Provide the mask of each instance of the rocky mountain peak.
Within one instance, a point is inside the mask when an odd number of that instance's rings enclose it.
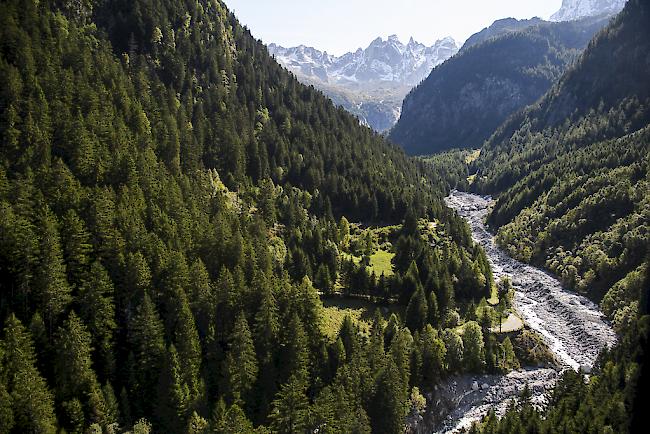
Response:
[[[573,21],[581,18],[602,15],[612,15],[616,14],[622,10],[628,0],[563,0],[561,9],[551,16],[551,21]]]

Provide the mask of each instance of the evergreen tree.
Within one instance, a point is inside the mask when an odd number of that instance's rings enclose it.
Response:
[[[292,375],[288,382],[283,385],[278,393],[276,398],[273,402],[271,416],[271,429],[275,432],[281,432],[289,434],[303,433],[307,425],[309,403],[305,394],[306,390],[304,379],[300,378],[300,376]]]
[[[236,404],[234,404],[227,409],[223,400],[219,400],[213,412],[210,424],[212,432],[216,434],[247,434],[253,432],[253,426],[242,409]]]
[[[33,345],[29,333],[26,329],[14,315],[10,315],[4,326],[4,336],[0,346],[2,358],[2,375],[7,379],[6,389],[11,399],[13,414],[13,429],[23,432],[56,433],[57,422],[54,411],[54,401],[45,381],[36,368],[36,363]],[[9,423],[8,419],[5,423]]]
[[[180,307],[174,332],[175,350],[177,348],[182,378],[185,385],[187,386],[189,395],[188,399],[195,404],[203,392],[199,376],[201,367],[202,354],[201,349],[200,342],[194,318],[188,304],[187,299],[183,292],[179,292],[176,303],[180,303]]]
[[[307,342],[307,338],[303,329],[301,319],[294,313],[291,317],[282,337],[282,351],[280,355],[280,379],[286,378],[289,382],[289,378],[293,377],[295,381],[300,380],[304,382],[308,380],[309,366],[309,356]]]
[[[162,368],[159,373],[159,379],[157,396],[156,412],[160,426],[164,426],[176,432],[181,432],[185,425],[191,405],[191,393],[190,386],[184,381],[180,357],[174,346],[171,344],[165,353],[165,359]]]
[[[42,213],[40,217],[40,261],[35,278],[35,282],[40,298],[40,305],[43,311],[45,319],[49,326],[50,332],[58,317],[65,311],[72,299],[70,286],[67,281],[65,264],[58,231],[56,218],[47,207]]]
[[[68,274],[69,282],[79,287],[82,283],[90,261],[90,256],[92,252],[92,245],[90,242],[90,235],[86,229],[85,223],[77,214],[74,210],[70,209],[64,216],[61,227],[61,234],[64,256]]]
[[[433,388],[436,383],[444,376],[445,372],[446,347],[442,339],[437,336],[437,332],[428,324],[423,331],[421,336],[422,360],[423,385],[429,390]]]
[[[464,345],[463,341],[459,335],[454,330],[446,329],[442,335],[446,350],[447,350],[445,362],[449,372],[459,372],[463,367]]]
[[[15,423],[14,419],[13,408],[12,409],[13,403],[12,398],[8,391],[4,382],[0,382],[0,432],[11,432],[12,429]]]
[[[132,398],[137,415],[149,414],[153,408],[151,397],[156,395],[156,390],[163,361],[166,355],[163,326],[155,307],[149,296],[145,293],[142,303],[137,309],[136,313],[129,325],[128,340],[133,356],[133,362],[130,367],[133,375],[132,392]]]
[[[75,313],[71,312],[68,319],[58,331],[55,344],[57,349],[57,358],[54,365],[58,392],[62,401],[69,403],[70,416],[69,421],[73,426],[79,425],[83,427],[87,426],[94,422],[105,423],[105,405],[95,373],[92,367],[91,346],[91,336],[86,327]]]
[[[392,357],[388,357],[387,364],[378,377],[374,396],[370,405],[369,414],[371,418],[372,432],[377,433],[395,434],[403,432],[407,410],[407,384],[405,384],[398,367],[392,359]]]
[[[230,338],[229,349],[224,364],[224,376],[226,383],[225,390],[231,401],[240,405],[248,400],[248,394],[251,390],[257,378],[258,372],[258,364],[252,337],[245,317],[241,313],[235,322],[235,326]]]
[[[427,324],[428,318],[428,307],[426,298],[422,287],[419,287],[411,298],[407,307],[405,317],[405,321],[408,328],[413,332],[421,330]]]
[[[481,372],[485,363],[484,345],[483,336],[480,326],[475,321],[470,321],[465,325],[462,337],[463,345],[463,360],[467,368],[468,369],[473,372]]]
[[[114,286],[107,272],[98,262],[94,262],[90,268],[90,273],[79,293],[81,315],[91,332],[93,346],[97,353],[98,371],[106,377],[111,377],[114,371],[115,366],[113,342],[113,333],[117,326],[115,319],[114,304],[113,300]]]
[[[435,291],[430,291],[428,298],[428,322],[432,327],[437,328],[440,322],[439,311],[437,297]]]

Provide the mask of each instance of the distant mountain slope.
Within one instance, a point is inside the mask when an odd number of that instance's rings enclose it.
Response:
[[[310,47],[302,46],[287,48],[274,44],[269,45],[269,52],[283,65],[295,74],[302,82],[313,85],[323,91],[337,103],[359,117],[361,121],[378,131],[382,132],[392,127],[398,118],[403,98],[410,89],[426,78],[433,68],[455,54],[459,50],[453,38],[445,38],[428,47],[411,39],[407,44],[402,44],[394,34],[386,40],[377,37],[366,49],[360,49],[337,57]]]
[[[582,373],[567,372],[557,385],[549,405],[540,412],[528,404],[510,409],[500,422],[491,415],[484,421],[485,433],[524,428],[529,432],[596,432],[641,433],[647,431],[644,411],[647,407],[649,330],[650,270],[650,81],[650,3],[645,0],[630,0],[621,14],[594,40],[581,59],[540,102],[508,121],[487,143],[478,162],[480,170],[476,186],[480,191],[498,194],[498,201],[488,221],[499,230],[497,239],[512,255],[543,265],[562,278],[567,285],[601,300],[601,307],[620,335],[619,344],[602,354],[598,367],[586,383]]]
[[[433,70],[430,76],[405,98],[400,119],[390,134],[390,138],[412,155],[430,154],[453,148],[479,147],[508,116],[534,102],[545,93],[574,61],[596,32],[606,24],[606,19],[600,18],[568,23],[541,23],[512,33],[502,34],[506,29],[526,26],[528,22],[500,21],[494,24],[494,29],[482,30],[474,40],[484,42],[472,46],[465,48],[456,56]],[[501,35],[490,39],[491,34]]]
[[[536,25],[544,24],[546,22],[540,18],[536,18],[520,20],[513,18],[505,18],[494,22],[493,24],[476,33],[466,40],[461,49],[463,51],[468,49],[473,46],[494,38],[501,36],[505,34],[523,30]]]
[[[0,433],[215,433],[360,432],[399,432],[407,413],[410,387],[432,381],[409,367],[410,355],[436,345],[436,372],[442,375],[445,344],[432,328],[454,312],[454,319],[489,293],[494,283],[485,254],[472,243],[469,228],[442,201],[446,189],[430,172],[312,88],[303,85],[278,64],[220,0],[2,0],[0,14]],[[372,345],[349,316],[333,341],[327,333],[326,313],[316,288],[328,293],[341,281],[350,282],[342,292],[398,302],[411,308],[395,310],[384,338],[384,319],[375,319]],[[361,262],[345,259],[343,252],[363,237],[364,249],[375,249],[379,242],[370,230],[361,234],[342,217],[355,221],[406,223],[395,230],[396,242],[382,241],[392,275],[379,277]],[[435,229],[420,228],[418,217],[439,223]],[[413,341],[421,330],[432,339]]]
[[[641,264],[650,244],[650,101],[650,9],[646,1],[631,0],[626,8],[607,29],[599,34],[575,67],[568,71],[540,102],[513,117],[500,128],[485,145],[478,161],[480,172],[475,184],[476,190],[499,195],[488,222],[499,229],[498,238],[516,257],[544,265],[562,278],[567,285],[599,298],[609,287],[619,288],[605,296],[603,307],[619,327],[625,326],[626,316],[634,312],[624,309],[635,297],[625,287],[624,279]]]
[[[627,0],[563,0],[561,9],[551,16],[550,21],[570,21],[580,19],[586,17],[597,16],[605,14],[612,15],[621,11],[625,5]]]

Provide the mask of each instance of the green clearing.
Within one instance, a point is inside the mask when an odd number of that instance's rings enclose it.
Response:
[[[379,250],[370,256],[370,267],[373,272],[379,277],[382,273],[386,276],[393,275],[392,260],[395,255],[395,253],[384,250]]]
[[[397,305],[387,306],[383,306],[377,305],[369,301],[360,299],[335,297],[337,298],[328,298],[323,300],[324,311],[323,320],[323,330],[326,336],[332,341],[336,339],[342,323],[348,314],[355,324],[359,326],[361,332],[364,336],[368,336],[372,323],[374,313],[377,308],[380,312],[386,321],[392,313],[400,313],[401,308]]]
[[[369,258],[369,264],[368,268],[371,273],[374,272],[376,276],[380,276],[382,273],[386,276],[390,276],[394,274],[391,261],[395,255],[395,253],[385,250],[380,249],[372,254]],[[342,251],[341,257],[346,260],[351,260],[358,265],[362,259],[360,256],[353,255]]]
[[[470,154],[465,157],[465,160],[466,164],[470,164],[475,161],[480,157],[481,151],[482,150],[479,149],[472,151]]]

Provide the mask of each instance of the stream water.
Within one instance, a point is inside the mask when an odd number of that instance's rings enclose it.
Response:
[[[466,219],[471,228],[473,239],[482,246],[488,257],[496,280],[508,275],[515,290],[515,308],[526,324],[542,336],[558,360],[565,368],[580,369],[589,373],[603,347],[612,345],[617,337],[596,304],[581,296],[565,290],[557,279],[544,271],[511,258],[495,244],[494,237],[483,223],[492,202],[490,198],[462,192],[454,191],[446,199],[447,204]],[[512,398],[516,398],[527,383],[530,387],[534,401],[543,402],[546,394],[554,386],[560,372],[547,368],[535,368],[512,372],[508,375],[470,376],[453,378],[438,388],[436,395],[445,401],[450,410],[443,423],[434,431],[439,433],[455,432],[481,418],[491,407],[499,414],[504,412]]]

